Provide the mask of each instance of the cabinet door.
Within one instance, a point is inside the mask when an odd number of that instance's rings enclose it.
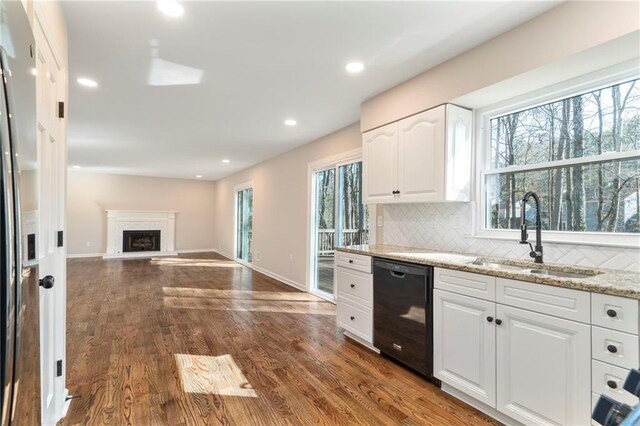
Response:
[[[496,396],[495,367],[496,344],[495,339],[495,303],[434,289],[434,374],[438,379],[484,403],[495,408]]]
[[[393,201],[396,196],[394,193],[397,189],[397,151],[398,123],[396,122],[368,132],[363,134],[363,191],[365,203],[376,203]]]
[[[400,199],[404,202],[444,201],[445,195],[445,107],[444,105],[401,120],[399,124],[398,153],[398,187]]]
[[[584,324],[497,304],[497,318],[503,322],[496,326],[497,338],[497,410],[525,424],[558,425],[590,425],[591,393],[591,366],[590,327]]]

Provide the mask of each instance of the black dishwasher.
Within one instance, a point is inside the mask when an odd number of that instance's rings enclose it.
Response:
[[[374,263],[374,346],[386,355],[402,363],[430,379],[433,373],[432,313],[433,267],[384,260],[375,258]]]

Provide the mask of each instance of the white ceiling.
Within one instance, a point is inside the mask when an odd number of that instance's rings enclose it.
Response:
[[[136,175],[193,178],[197,173],[213,181],[358,121],[361,102],[413,76],[522,23],[559,4],[555,1],[472,2],[183,2],[185,13],[182,18],[169,19],[158,12],[155,2],[69,1],[63,3],[69,31],[70,110],[69,115],[69,165],[80,165],[83,170]],[[346,63],[357,59],[367,66],[360,75],[350,75],[343,70]],[[80,86],[74,81],[80,76],[94,77],[100,84],[95,90]],[[291,128],[283,125],[285,118],[296,118],[298,125]],[[230,164],[222,164],[223,157],[231,160]]]

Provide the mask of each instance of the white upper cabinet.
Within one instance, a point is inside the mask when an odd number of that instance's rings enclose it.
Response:
[[[398,168],[397,197],[404,202],[442,201],[444,195],[444,178],[445,168],[444,164],[445,152],[445,107],[442,106],[407,118],[399,121],[398,158]]]
[[[363,185],[366,202],[373,203],[380,203],[389,202],[393,200],[395,196],[397,176],[398,132],[398,123],[396,122],[368,132],[363,135]]]
[[[452,105],[446,104],[409,117],[363,134],[364,190],[364,201],[370,203],[468,201],[470,197],[471,155],[471,127],[472,115],[471,111]]]

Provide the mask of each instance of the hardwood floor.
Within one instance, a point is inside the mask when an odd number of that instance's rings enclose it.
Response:
[[[72,259],[68,264],[68,389],[75,397],[62,425],[90,424],[181,425],[219,424],[231,425],[324,424],[330,425],[353,424],[494,425],[491,419],[449,396],[411,372],[343,337],[335,325],[335,306],[214,254],[207,253],[141,260]]]

